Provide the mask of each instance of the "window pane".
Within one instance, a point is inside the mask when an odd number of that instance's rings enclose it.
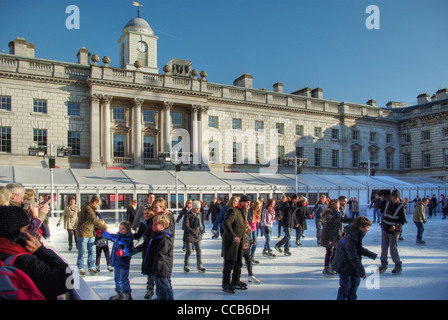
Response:
[[[114,107],[113,110],[113,120],[125,120],[125,109],[121,107]]]
[[[0,110],[4,110],[11,111],[11,97],[9,96],[0,96]]]
[[[80,132],[68,131],[68,147],[71,147],[72,149],[72,155],[77,156],[81,155],[80,154]]]
[[[12,153],[11,152],[11,128],[9,127],[0,127],[0,152]]]
[[[124,135],[120,135],[114,134],[113,143],[113,156],[116,157],[125,157],[125,137]]]
[[[44,100],[34,99],[33,104],[33,112],[43,113],[46,114],[47,112],[47,100]]]
[[[146,159],[151,159],[155,158],[154,149],[155,151],[154,144],[154,137],[150,136],[146,136],[144,137],[143,148],[143,157]]]
[[[67,106],[68,108],[68,116],[80,116],[80,104],[68,102]]]
[[[33,132],[33,139],[34,143],[38,146],[47,146],[47,130],[41,129],[34,129]]]

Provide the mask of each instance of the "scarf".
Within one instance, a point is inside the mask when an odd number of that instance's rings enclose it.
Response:
[[[9,255],[18,254],[18,253],[22,254],[26,254],[30,255],[31,254],[27,251],[20,245],[9,240],[5,238],[0,237],[0,253],[3,253]]]

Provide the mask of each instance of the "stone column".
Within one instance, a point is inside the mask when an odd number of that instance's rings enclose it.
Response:
[[[170,152],[171,150],[171,139],[170,135],[171,129],[171,109],[174,103],[171,101],[166,101],[164,102],[163,113],[163,120],[164,122],[162,131],[163,133],[163,152]]]
[[[107,167],[112,166],[111,155],[112,154],[111,149],[111,131],[110,129],[111,125],[110,106],[113,96],[107,95],[103,95],[101,103],[103,119],[102,142],[103,142],[102,146],[103,164]]]
[[[199,159],[199,165],[202,165],[202,152],[204,149],[208,151],[209,147],[207,138],[206,141],[203,141],[203,133],[207,131],[208,125],[208,115],[207,117],[209,107],[207,106],[201,106],[200,113],[200,123],[199,121],[200,126],[198,128],[198,139],[199,149],[198,151],[200,156]]]
[[[90,168],[99,168],[101,165],[100,155],[101,145],[100,122],[100,101],[101,97],[95,93],[90,96]]]
[[[200,164],[200,162],[201,156],[199,148],[199,128],[198,117],[198,113],[201,109],[201,105],[193,105],[192,108],[192,132],[190,136],[191,136],[192,142],[192,148],[193,162],[192,164],[196,165]]]
[[[142,113],[141,108],[145,99],[138,98],[134,98],[134,104],[133,129],[134,133],[133,135],[134,139],[133,140],[134,164],[134,168],[139,168],[143,166],[142,157]]]

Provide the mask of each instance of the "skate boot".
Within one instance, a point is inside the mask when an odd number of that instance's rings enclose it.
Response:
[[[248,282],[256,284],[260,284],[260,280],[259,280],[252,275],[253,276],[249,276],[248,278]]]
[[[198,263],[197,265],[197,269],[199,273],[205,273],[206,269],[206,268],[203,267],[201,263]]]
[[[402,268],[401,264],[396,264],[394,270],[393,268],[392,273],[393,275],[397,275],[401,274],[402,270]]]
[[[190,272],[189,265],[190,264],[185,264],[183,269],[184,271],[184,273],[186,273]]]
[[[380,268],[379,266],[379,271],[380,273],[384,273],[387,269],[388,268],[387,264],[381,264]]]

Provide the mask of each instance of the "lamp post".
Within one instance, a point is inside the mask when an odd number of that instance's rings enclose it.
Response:
[[[49,147],[48,165],[50,170],[50,192],[51,210],[54,210],[54,174],[53,170],[56,166],[56,160],[53,154],[53,143],[48,146],[33,146],[29,147],[29,156],[36,156],[44,158],[47,154],[47,148]],[[57,157],[70,157],[72,153],[72,148],[63,146],[58,146],[57,153]]]
[[[308,159],[306,158],[301,158],[295,157],[295,193],[298,194],[298,176],[301,172],[301,168],[303,168],[308,163]]]

